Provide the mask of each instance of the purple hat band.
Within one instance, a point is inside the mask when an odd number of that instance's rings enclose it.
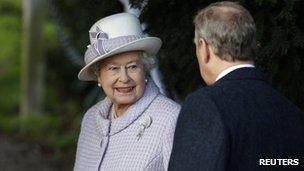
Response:
[[[105,54],[118,47],[123,46],[123,45],[134,41],[140,39],[144,37],[139,35],[134,35],[122,36],[110,39],[108,39],[108,35],[100,29],[97,26],[96,31],[97,32],[90,32],[90,36],[98,41],[95,42],[97,43],[91,43],[93,44],[89,45],[87,50],[85,53],[85,63],[87,64],[91,62],[97,57]]]

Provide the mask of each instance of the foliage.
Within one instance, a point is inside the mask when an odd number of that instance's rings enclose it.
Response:
[[[8,116],[0,115],[0,133],[5,133],[10,136],[16,139],[20,139],[24,141],[33,142],[37,143],[41,146],[45,153],[50,153],[57,158],[67,157],[74,156],[76,147],[77,140],[79,133],[79,127],[80,117],[72,119],[74,120],[49,115],[39,116],[31,116],[23,120],[16,116]],[[66,123],[70,121],[72,123]],[[68,124],[69,128],[66,128]]]
[[[96,95],[101,93],[95,90],[91,91],[93,86],[92,83],[83,83],[76,78],[80,68],[69,61],[69,54],[65,52],[66,42],[61,41],[60,33],[64,33],[73,43],[69,45],[79,53],[83,54],[88,43],[88,31],[90,27],[94,22],[103,17],[118,12],[122,12],[122,7],[118,1],[104,1],[90,0],[86,1],[74,0],[57,1],[46,0],[55,6],[48,6],[46,18],[43,28],[44,42],[43,44],[44,48],[46,67],[45,72],[45,86],[44,93],[45,101],[44,108],[45,112],[39,116],[31,116],[22,121],[18,115],[19,110],[20,92],[20,70],[22,26],[22,0],[2,0],[0,3],[0,44],[1,48],[0,53],[0,135],[5,134],[18,140],[37,143],[42,147],[43,152],[60,158],[67,157],[74,159],[76,144],[79,132],[80,124],[83,114],[95,99]],[[91,93],[90,97],[86,96]]]
[[[239,3],[245,6],[251,13],[256,21],[257,29],[257,36],[259,47],[258,58],[256,62],[257,67],[266,72],[269,83],[304,110],[304,79],[303,75],[304,67],[304,58],[303,54],[304,48],[304,22],[301,11],[304,6],[304,2],[299,0],[240,0]],[[163,40],[164,44],[160,52],[160,67],[164,75],[164,79],[169,90],[177,90],[183,98],[190,92],[196,89],[201,85],[198,67],[195,56],[195,48],[192,42],[194,28],[192,22],[193,18],[197,11],[215,1],[213,0],[198,1],[192,0],[187,1],[179,0],[152,0],[144,8],[140,19],[148,24],[148,32],[159,37]],[[130,0],[135,7],[139,7],[143,0]]]
[[[19,92],[20,64],[19,60],[21,44],[21,19],[20,15],[21,15],[20,5],[20,0],[16,0],[10,1],[6,0],[4,1],[0,1],[0,34],[1,32],[0,40],[0,44],[1,48],[0,53],[0,86],[1,84],[0,93],[2,98],[0,98],[0,109],[8,113],[16,113],[17,111],[19,100]]]
[[[257,24],[258,32],[258,38],[260,46],[257,64],[267,72],[269,77],[268,81],[282,93],[303,109],[304,109],[304,79],[303,75],[304,69],[304,29],[304,21],[302,18],[302,9],[304,5],[303,1],[294,0],[286,1],[262,1],[260,0],[253,4],[248,3],[246,4],[253,13]]]

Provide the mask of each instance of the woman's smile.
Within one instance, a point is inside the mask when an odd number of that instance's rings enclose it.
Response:
[[[128,94],[132,92],[133,92],[133,91],[135,87],[136,86],[129,86],[127,87],[115,87],[114,89],[118,92],[124,94]]]

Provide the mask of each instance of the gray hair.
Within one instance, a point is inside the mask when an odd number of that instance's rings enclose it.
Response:
[[[143,51],[138,51],[139,53],[139,58],[141,61],[143,63],[146,74],[148,74],[153,67],[155,67],[156,61],[156,57],[154,56],[149,56]],[[97,62],[91,66],[91,70],[92,74],[93,72],[96,77],[96,79],[95,79],[96,81],[99,74],[100,69],[100,65],[102,61],[99,61]]]
[[[238,61],[254,60],[256,56],[256,29],[254,21],[252,17],[248,11],[243,7],[237,3],[233,2],[224,1],[220,2],[214,3],[210,5],[198,12],[194,19],[195,31],[195,39],[200,38],[204,38],[206,42],[212,46],[215,54],[225,61],[231,61],[240,60]]]
[[[139,52],[139,57],[142,62],[143,62],[146,72],[148,72],[155,67],[156,61],[156,57],[154,56],[148,56],[147,53],[146,53],[142,51]]]

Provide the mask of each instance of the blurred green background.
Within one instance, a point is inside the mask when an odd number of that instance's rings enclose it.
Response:
[[[83,55],[89,42],[88,31],[92,24],[99,19],[108,15],[124,11],[124,7],[120,1],[111,0],[0,0],[0,154],[0,166],[6,170],[60,170],[72,170],[77,142],[82,117],[85,111],[99,99],[103,97],[102,93],[93,82],[82,82],[77,79],[77,75],[83,63]],[[244,0],[240,1],[252,14],[256,22],[259,51],[256,63],[257,67],[266,73],[268,82],[280,92],[303,110],[304,106],[304,21],[303,14],[304,2],[300,0]],[[150,34],[160,37],[163,41],[163,46],[159,54],[159,69],[163,76],[163,82],[166,88],[167,95],[177,101],[182,102],[186,95],[205,85],[200,77],[193,42],[193,17],[198,10],[215,1],[209,0],[152,0],[148,1],[140,0],[131,0],[132,7],[141,9],[140,20],[146,24],[146,31]],[[25,11],[32,11],[31,15]]]

